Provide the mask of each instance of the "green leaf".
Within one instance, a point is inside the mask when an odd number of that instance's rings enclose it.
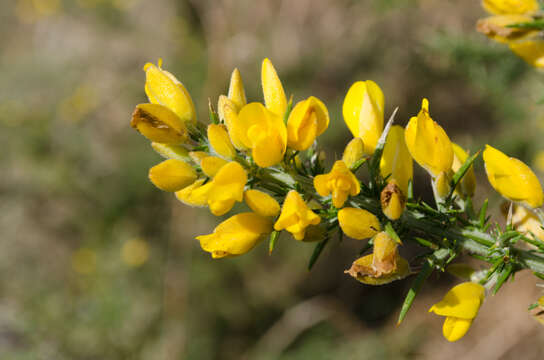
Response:
[[[531,29],[540,30],[544,29],[544,20],[535,20],[531,22],[524,22],[507,25],[506,27],[511,28]]]
[[[400,238],[394,229],[391,223],[392,222],[388,222],[385,227],[385,231],[397,244],[402,245],[402,242]]]
[[[373,155],[370,161],[369,166],[371,178],[375,181],[379,175],[378,171],[381,160],[382,155],[388,133],[394,121],[394,119],[398,110],[398,106],[393,112],[388,121],[379,139]]]
[[[488,199],[486,199],[483,204],[480,210],[479,215],[479,227],[482,228],[483,228],[487,221],[486,218],[486,214],[488,206]]]
[[[215,111],[211,102],[211,101],[210,97],[208,100],[209,116],[210,122],[213,124],[218,124],[220,123],[218,115]]]
[[[285,125],[287,122],[293,107],[293,95],[291,95],[288,102],[286,111],[284,115],[284,120],[283,118]]]
[[[269,243],[269,255],[271,255],[275,247],[275,245],[279,237],[280,233],[279,231],[274,231],[270,234]]]
[[[450,185],[451,188],[449,193],[447,197],[446,198],[446,202],[449,202],[451,199],[456,187],[462,179],[473,164],[475,160],[479,155],[481,151],[482,150],[480,150],[476,152],[476,153],[469,157],[467,159],[461,167],[456,171],[451,180]]]
[[[512,264],[510,263],[506,264],[499,275],[495,286],[493,290],[493,295],[495,295],[502,286],[508,279],[512,273],[514,268]]]
[[[421,287],[424,282],[432,273],[433,269],[429,262],[426,261],[423,266],[422,270],[421,270],[412,284],[407,294],[401,309],[397,323],[397,326],[401,324],[405,317],[406,317],[407,313],[411,307],[413,302]]]
[[[309,261],[308,268],[308,270],[311,270],[317,260],[325,247],[329,240],[329,238],[327,237],[316,245]]]

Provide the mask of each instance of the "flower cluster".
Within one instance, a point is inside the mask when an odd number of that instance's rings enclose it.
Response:
[[[519,239],[533,244],[538,240],[530,239],[531,224],[538,223],[543,194],[539,180],[525,164],[488,145],[482,153],[489,182],[495,190],[512,203],[507,229],[490,231],[486,216],[487,202],[476,215],[472,203],[476,185],[473,163],[480,152],[470,156],[466,150],[451,141],[443,128],[431,118],[428,99],[423,99],[420,111],[404,127],[393,124],[396,112],[385,122],[385,97],[380,87],[371,80],[355,82],[348,90],[342,108],[344,121],[353,137],[346,146],[341,160],[336,161],[326,171],[323,153],[318,147],[316,139],[331,125],[328,109],[322,101],[313,96],[295,103],[287,98],[278,74],[270,61],[266,58],[262,64],[261,78],[264,102],[247,102],[241,74],[236,68],[233,72],[227,94],[219,96],[216,111],[209,105],[211,124],[205,125],[196,119],[194,103],[183,84],[159,65],[147,64],[143,67],[146,74],[145,91],[150,102],[137,105],[130,124],[150,141],[153,149],[166,159],[149,170],[150,181],[161,190],[173,192],[182,203],[196,207],[207,207],[214,216],[231,215],[209,234],[196,237],[202,248],[214,258],[232,257],[247,253],[266,237],[270,239],[269,248],[271,253],[279,236],[284,232],[297,241],[318,242],[310,261],[310,268],[335,234],[344,235],[365,244],[359,256],[345,272],[364,284],[379,285],[405,278],[421,268],[403,308],[399,321],[403,319],[422,283],[433,270],[444,271],[465,250],[492,265],[487,271],[471,273],[467,282],[453,288],[431,311],[446,318],[443,335],[450,341],[457,341],[467,332],[483,301],[485,292],[495,285],[495,291],[519,269],[530,268],[537,272],[544,272],[544,258],[514,247]],[[413,197],[413,160],[430,176],[435,202],[433,206]],[[418,260],[410,262],[401,256],[401,246],[407,241],[432,249]],[[486,7],[495,11],[507,11],[498,4],[520,4],[518,11],[531,11],[535,9],[520,6],[521,1],[499,2],[485,1]],[[364,181],[356,174],[366,167],[368,180]],[[237,203],[243,203],[234,214],[230,214]],[[517,217],[513,224],[513,208]]]

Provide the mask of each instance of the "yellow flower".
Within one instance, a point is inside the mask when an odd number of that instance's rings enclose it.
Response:
[[[220,120],[224,122],[227,127],[228,133],[231,141],[235,148],[239,150],[246,150],[248,149],[240,139],[237,135],[235,126],[238,122],[238,114],[239,110],[236,104],[224,95],[220,95],[218,103],[218,113]]]
[[[327,128],[329,124],[329,113],[322,101],[312,96],[307,99],[296,104],[289,116],[287,124],[288,146],[293,149],[301,151],[305,150],[311,146],[317,136],[321,135]]]
[[[273,197],[268,194],[258,190],[251,189],[244,192],[244,199],[247,205],[256,213],[262,216],[269,217],[273,217],[277,216],[280,212],[280,205]]]
[[[513,212],[512,219],[512,224],[515,229],[523,233],[530,233],[534,234],[537,239],[544,241],[544,230],[541,223],[535,213],[530,210],[526,209],[525,207],[516,205]]]
[[[532,17],[525,15],[509,14],[507,15],[498,15],[485,18],[478,20],[476,27],[478,31],[484,34],[495,41],[502,43],[508,43],[511,41],[531,33],[538,32],[534,30],[522,28],[508,27],[511,25],[519,23],[532,22]]]
[[[537,177],[528,166],[519,160],[508,156],[487,144],[483,154],[483,158],[488,179],[493,188],[503,196],[511,201],[524,203],[532,208],[536,208],[542,206],[543,200],[543,193],[541,185]]]
[[[283,117],[287,109],[287,101],[283,87],[275,69],[271,62],[268,58],[265,58],[262,63],[261,78],[264,97],[265,104],[267,109],[280,117]]]
[[[539,68],[544,68],[544,40],[542,40],[540,33],[533,33],[527,36],[526,36],[514,41],[509,42],[509,46],[512,51],[528,63],[533,66]]]
[[[473,165],[471,165],[458,185],[456,191],[462,198],[471,197],[474,195],[476,183],[476,180],[474,172]],[[454,160],[452,166],[453,172],[457,172],[466,161],[468,157],[468,153],[462,148],[458,145],[452,142],[452,146],[454,154]]]
[[[167,144],[152,142],[151,145],[154,150],[160,155],[165,158],[170,159],[174,159],[184,161],[190,161],[191,159],[189,155],[187,150],[182,146],[178,145]]]
[[[358,161],[362,159],[364,155],[364,144],[361,138],[353,138],[346,146],[344,150],[342,159],[348,168],[352,169]]]
[[[235,68],[232,73],[230,80],[228,95],[228,98],[236,107],[238,111],[240,109],[247,104],[246,96],[242,79],[239,69]]]
[[[145,137],[154,142],[173,144],[179,144],[185,142],[187,138],[187,130],[184,122],[173,112],[163,105],[146,103],[137,105],[132,115],[131,126],[141,133]]]
[[[280,216],[274,225],[274,230],[279,231],[284,229],[291,233],[296,240],[304,240],[306,229],[309,225],[315,225],[319,224],[321,220],[319,216],[309,209],[299,193],[292,189],[287,195],[283,204]]]
[[[207,129],[208,140],[213,150],[219,155],[230,160],[236,156],[236,151],[233,146],[231,142],[230,138],[224,125],[210,124]]]
[[[213,183],[209,182],[204,185],[205,179],[199,179],[192,184],[176,192],[175,194],[178,200],[187,205],[194,207],[203,207],[207,205],[208,193]]]
[[[160,58],[158,62],[158,67],[151,63],[147,63],[144,67],[146,75],[145,91],[151,103],[164,105],[177,115],[183,122],[196,123],[196,116],[194,104],[188,92],[180,81],[173,75],[167,71],[162,69],[162,61]]]
[[[247,175],[242,166],[238,163],[233,161],[221,167],[211,182],[209,190],[207,194],[207,202],[212,213],[217,216],[223,215],[232,209],[236,201],[241,202],[243,199],[243,192],[247,179]]]
[[[395,180],[403,194],[407,195],[408,185],[413,176],[413,161],[405,141],[405,131],[401,126],[395,125],[391,127],[386,140],[380,164],[380,172],[382,177],[384,178],[388,177],[388,181]]]
[[[403,212],[405,207],[406,201],[406,197],[399,187],[393,178],[388,184],[382,191],[380,195],[380,201],[383,213],[387,218],[391,220],[395,220],[399,219]]]
[[[485,9],[490,13],[499,15],[504,14],[523,14],[535,12],[539,10],[539,4],[537,0],[482,0],[482,4]]]
[[[197,236],[196,239],[200,241],[200,244],[203,250],[211,253],[213,258],[220,258],[241,255],[251,250],[258,242],[262,237],[272,231],[272,221],[268,218],[249,212],[245,212],[233,216],[223,222],[216,227],[212,234],[207,235]]]
[[[349,195],[354,196],[360,193],[360,185],[357,179],[342,160],[339,160],[334,163],[332,170],[327,174],[317,175],[314,179],[314,186],[318,194],[322,196],[327,196],[332,193],[332,202],[335,207],[340,208],[343,206]]]
[[[222,167],[228,163],[229,162],[221,158],[213,156],[206,156],[200,161],[200,165],[202,169],[203,172],[208,176],[213,178]]]
[[[152,167],[149,171],[149,178],[153,184],[162,190],[172,192],[180,190],[194,182],[197,177],[196,173],[192,166],[183,161],[172,159],[163,161],[159,164]]]
[[[441,301],[433,305],[428,312],[433,312],[438,315],[446,317],[443,327],[443,334],[446,339],[451,342],[457,341],[463,337],[469,329],[472,322],[476,316],[481,305],[484,299],[485,291],[484,287],[478,284],[470,282],[465,282],[454,287],[449,291]]]
[[[376,216],[366,210],[355,208],[348,207],[341,209],[338,213],[338,218],[339,224],[343,232],[348,236],[354,239],[361,240],[372,237],[381,230],[380,222]]]
[[[376,83],[370,80],[355,82],[348,91],[344,100],[343,107],[343,114],[344,120],[354,137],[359,137],[363,140],[365,153],[369,155],[373,154],[384,127],[384,96],[382,91]]]
[[[252,156],[258,166],[263,167],[269,167],[281,162],[286,151],[287,139],[287,131],[283,120],[278,116],[268,110],[261,103],[250,103],[242,108],[235,120],[230,124],[229,131],[247,148],[252,149]]]
[[[441,172],[448,172],[451,168],[453,161],[453,149],[449,138],[445,132],[429,115],[429,104],[427,99],[423,99],[421,110],[417,116],[410,119],[405,131],[405,139],[408,150],[415,161],[429,172],[433,177],[437,177]]]
[[[396,280],[402,279],[410,274],[409,263],[398,254],[397,244],[386,232],[380,232],[373,238],[373,253],[362,257],[352,263],[351,269],[344,271],[362,283],[370,285],[380,285],[389,283]]]

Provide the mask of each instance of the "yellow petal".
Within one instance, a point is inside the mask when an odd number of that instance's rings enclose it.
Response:
[[[161,162],[160,164],[156,165],[149,170],[149,177],[152,183],[160,189],[165,191],[174,192],[184,188],[194,182],[197,177],[195,170],[190,165],[183,161],[172,159]]]
[[[408,150],[415,161],[429,172],[433,177],[437,176],[442,172],[446,172],[450,170],[453,162],[453,151],[450,140],[444,130],[429,116],[427,98],[422,101],[422,108],[417,117],[412,117],[407,126],[405,132],[405,139]]]
[[[487,176],[490,183],[496,191],[509,200],[524,203],[531,207],[536,208],[542,206],[544,196],[540,182],[536,176],[529,167],[519,160],[508,156],[493,147],[486,145],[483,155]]]
[[[262,64],[261,78],[264,97],[266,108],[277,115],[283,117],[287,108],[287,101],[283,87],[274,67],[269,59],[265,58]]]
[[[311,146],[317,136],[323,133],[329,125],[329,116],[328,111],[324,104],[318,99],[312,96],[307,99],[296,104],[289,116],[287,124],[288,142],[288,146],[299,151],[305,150]]]
[[[509,14],[507,15],[501,15],[493,16],[478,20],[477,25],[477,30],[492,39],[498,42],[505,43],[520,38],[536,31],[529,29],[509,27],[509,25],[520,23],[531,22],[533,21],[532,17],[524,15]]]
[[[268,133],[263,132],[262,127],[254,126],[248,133],[257,140],[254,143],[252,151],[252,155],[255,162],[258,166],[264,168],[275,165],[282,161],[285,153],[285,146],[280,135],[272,132]]]
[[[527,209],[523,206],[514,205],[514,210],[512,218],[512,224],[515,229],[521,232],[526,233],[530,232],[536,236],[539,240],[544,241],[544,230],[541,225],[540,221],[534,212]]]
[[[227,127],[229,136],[231,141],[235,148],[240,150],[244,150],[248,148],[239,138],[236,131],[240,131],[240,129],[235,128],[238,123],[238,110],[236,105],[229,99],[225,95],[220,95],[218,103],[218,113],[221,121],[225,123]]]
[[[193,102],[189,94],[181,82],[170,73],[160,68],[151,63],[147,63],[144,67],[146,74],[146,79],[145,90],[150,102],[163,105],[178,115],[183,122],[188,122],[192,123],[196,122],[196,115]]]
[[[205,179],[199,179],[192,184],[175,193],[177,199],[185,204],[190,206],[203,207],[207,205],[207,196],[212,184],[209,182],[203,185]]]
[[[306,229],[309,225],[315,225],[319,224],[321,220],[319,216],[309,209],[299,193],[292,189],[287,195],[283,204],[280,216],[274,225],[274,229],[278,231],[285,229],[291,233],[296,240],[304,240]]]
[[[242,79],[239,69],[235,68],[231,76],[228,94],[228,98],[236,105],[237,109],[241,109],[247,103],[246,96]]]
[[[383,212],[386,217],[391,220],[398,220],[403,213],[406,201],[406,198],[394,180],[391,180],[388,184],[382,191],[380,196],[380,200]]]
[[[236,155],[236,151],[231,143],[230,138],[224,125],[214,124],[210,124],[207,129],[208,140],[209,140],[211,146],[216,153],[221,156],[228,159],[233,159]]]
[[[221,167],[211,182],[211,187],[208,193],[207,201],[211,212],[217,216],[221,216],[231,210],[236,201],[241,202],[243,198],[243,192],[247,179],[247,175],[242,166],[238,163],[233,161]]]
[[[207,153],[202,151],[192,151],[194,152],[189,152],[189,155],[192,160],[198,165],[200,165],[202,160],[205,158],[211,156]]]
[[[262,216],[269,217],[274,217],[278,215],[280,211],[280,206],[278,202],[271,196],[264,192],[257,190],[251,189],[244,192],[244,199],[247,205],[256,213]]]
[[[151,145],[154,150],[163,157],[169,159],[174,159],[184,161],[190,161],[191,159],[189,155],[187,150],[182,146],[178,145],[167,144],[152,142]]]
[[[541,38],[540,32],[535,34],[532,34],[513,41],[509,42],[509,46],[512,51],[531,65],[538,68],[544,68],[544,42]]]
[[[381,227],[379,221],[375,215],[363,209],[362,209],[348,207],[341,209],[338,213],[339,224],[343,232],[348,236],[355,239],[360,240],[372,237],[380,231]]]
[[[369,254],[358,259],[352,264],[351,268],[344,272],[347,273],[360,282],[369,285],[382,285],[387,284],[393,281],[399,280],[404,278],[411,274],[411,270],[407,261],[399,256],[396,260],[397,264],[395,271],[387,274],[382,274],[378,276],[372,274],[376,271],[372,268],[374,260],[374,254]]]
[[[206,156],[201,160],[200,165],[202,169],[203,172],[208,176],[213,178],[222,167],[228,163],[229,162],[221,158],[213,156]]]
[[[358,161],[362,159],[364,155],[364,144],[361,138],[353,138],[347,145],[344,150],[342,159],[348,167],[348,168],[352,169]]]
[[[473,319],[464,319],[453,317],[446,317],[443,326],[443,335],[449,342],[454,342],[462,338],[468,331],[472,323]]]
[[[360,192],[360,184],[357,179],[342,160],[337,160],[329,173],[316,176],[314,179],[314,186],[317,192],[322,196],[327,196],[332,193],[333,205],[338,208],[342,207],[349,195],[354,196]]]
[[[388,274],[395,271],[397,267],[397,256],[398,258],[397,244],[388,234],[384,232],[379,232],[373,239],[373,259],[372,266],[375,270],[378,276],[382,274]]]
[[[502,14],[523,14],[535,12],[539,10],[539,4],[537,0],[482,0],[482,5],[486,11],[490,12],[490,13],[499,15]]]
[[[177,144],[185,142],[187,138],[187,131],[185,126],[181,119],[174,113],[166,107],[158,104],[152,104],[148,103],[137,105],[132,115],[131,126],[139,131],[145,137],[152,141],[160,143]]]
[[[397,185],[399,186],[403,194],[407,194],[409,181],[413,178],[413,164],[412,157],[406,145],[404,130],[401,126],[395,125],[391,127],[386,140],[380,164],[380,172],[382,177],[384,178],[388,177],[388,180],[395,180]]]
[[[466,282],[455,286],[449,290],[442,300],[431,307],[429,311],[441,316],[454,317],[469,320],[475,318],[482,303],[484,298],[485,290],[483,286],[479,284],[471,282]]]

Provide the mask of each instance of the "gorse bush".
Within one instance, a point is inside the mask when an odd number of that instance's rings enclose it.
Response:
[[[399,323],[403,320],[421,286],[433,271],[449,271],[465,280],[451,290],[429,310],[445,318],[443,334],[451,342],[465,336],[487,293],[496,293],[518,270],[529,269],[538,277],[544,277],[544,245],[541,225],[544,217],[540,209],[543,203],[543,190],[537,177],[527,165],[489,145],[473,154],[452,142],[442,127],[431,118],[428,99],[423,99],[420,112],[412,117],[405,128],[394,124],[396,109],[385,122],[385,97],[379,85],[370,80],[354,82],[345,96],[342,111],[344,120],[353,138],[346,146],[341,160],[335,161],[331,169],[325,169],[325,154],[318,144],[318,138],[331,124],[326,104],[313,96],[297,102],[287,98],[281,82],[270,60],[265,59],[262,64],[261,78],[264,102],[247,102],[241,74],[236,68],[232,73],[228,94],[219,96],[217,110],[209,103],[209,126],[197,120],[194,104],[187,90],[175,76],[162,68],[162,63],[145,65],[146,79],[145,90],[150,103],[137,105],[130,124],[152,142],[153,149],[167,159],[149,170],[149,179],[161,190],[173,192],[180,201],[191,206],[206,207],[216,216],[228,215],[238,201],[246,204],[247,211],[233,215],[218,225],[210,234],[198,236],[201,247],[215,259],[245,254],[264,239],[269,239],[269,249],[272,254],[279,237],[289,235],[297,241],[317,243],[307,266],[312,267],[328,243],[346,236],[364,242],[350,269],[344,271],[363,284],[380,285],[416,275],[400,312]],[[483,1],[485,8],[502,17],[483,20],[477,27],[499,41],[507,39],[513,51],[535,66],[540,66],[537,47],[522,50],[509,41],[523,41],[535,31],[529,26],[509,27],[502,16],[535,20],[538,4],[533,1]],[[481,153],[490,185],[507,200],[505,227],[489,221],[487,200],[475,208],[472,199],[477,190],[473,164]],[[413,160],[426,171],[431,180],[434,204],[428,204],[413,194]],[[400,256],[398,248],[405,242],[413,242],[424,249],[419,257],[410,262]],[[453,261],[465,253],[489,265],[479,272]],[[364,180],[356,175],[365,171]]]

